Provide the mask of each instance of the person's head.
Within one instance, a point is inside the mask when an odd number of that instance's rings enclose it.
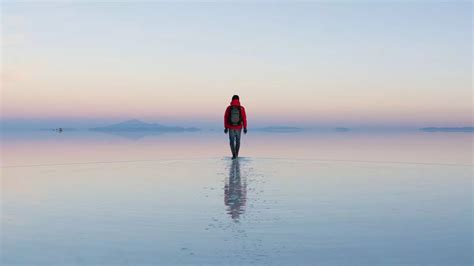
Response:
[[[232,100],[239,100],[239,96],[237,95],[233,95]]]

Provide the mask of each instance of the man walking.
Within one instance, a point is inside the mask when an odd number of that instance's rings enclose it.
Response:
[[[232,159],[236,159],[238,157],[240,146],[240,140],[242,127],[245,135],[247,132],[247,123],[245,109],[240,103],[239,97],[238,95],[234,95],[230,104],[227,108],[225,112],[224,118],[225,134],[229,133],[230,146],[232,154]]]

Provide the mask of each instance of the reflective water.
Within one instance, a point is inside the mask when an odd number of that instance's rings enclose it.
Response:
[[[473,201],[472,134],[406,132],[392,133],[304,133],[284,134],[254,133],[243,137],[242,158],[236,161],[230,160],[226,136],[218,132],[209,132],[144,136],[115,135],[78,131],[59,134],[52,132],[6,132],[2,139],[1,265],[363,265],[473,265]]]

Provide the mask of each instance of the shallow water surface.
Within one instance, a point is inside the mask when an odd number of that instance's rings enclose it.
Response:
[[[62,134],[42,132],[31,134],[4,135],[2,142],[2,198],[1,237],[2,265],[414,265],[472,265],[473,216],[472,207],[472,134],[434,134],[430,133],[378,134],[336,133],[326,134],[250,134],[243,139],[242,157],[234,161],[229,158],[225,136],[213,133],[179,134],[132,137],[96,133],[66,132]]]

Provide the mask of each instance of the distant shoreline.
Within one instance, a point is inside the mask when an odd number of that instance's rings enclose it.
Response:
[[[420,128],[421,131],[428,132],[474,132],[474,127],[427,127],[423,128]]]

